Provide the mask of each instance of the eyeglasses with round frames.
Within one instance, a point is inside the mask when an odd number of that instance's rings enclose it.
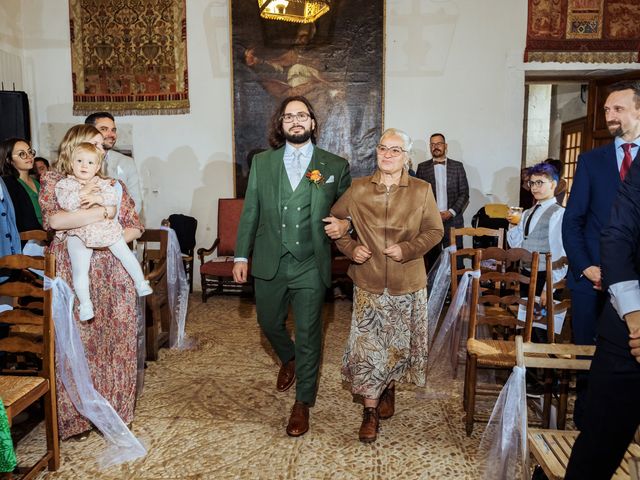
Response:
[[[545,181],[541,180],[538,180],[534,181],[528,181],[527,183],[530,188],[534,187],[534,186],[539,188],[543,186],[545,184],[550,182]]]
[[[400,147],[395,146],[393,147],[388,147],[384,145],[380,144],[379,143],[376,147],[376,149],[377,153],[381,155],[386,156],[387,152],[389,152],[392,157],[396,157],[400,155],[404,152],[405,153],[407,153],[407,150],[405,150]]]
[[[300,122],[304,122],[306,121],[311,117],[309,113],[303,112],[299,112],[296,114],[290,114],[292,113],[285,114],[281,116],[281,120],[285,123],[291,123],[295,120]]]
[[[22,150],[15,154],[13,154],[13,156],[17,156],[23,160],[25,160],[30,157],[35,157],[37,152],[33,149],[30,149],[26,151]]]

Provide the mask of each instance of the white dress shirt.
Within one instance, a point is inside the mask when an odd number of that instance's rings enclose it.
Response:
[[[435,192],[437,205],[440,212],[449,211],[454,216],[458,214],[454,209],[448,209],[447,182],[446,160],[442,163],[437,163],[434,158],[434,174],[436,182],[436,190]]]
[[[287,142],[285,147],[283,160],[286,172],[293,190],[295,190],[306,173],[313,154],[313,143],[309,142],[297,149]],[[300,170],[298,170],[296,159],[296,152],[299,152],[300,158]]]
[[[125,185],[129,194],[135,203],[135,209],[137,213],[141,212],[143,204],[139,175],[134,159],[114,150],[108,150],[105,155],[103,162],[104,166],[104,173],[109,177],[122,181]]]

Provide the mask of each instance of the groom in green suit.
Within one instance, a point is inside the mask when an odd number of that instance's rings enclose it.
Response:
[[[255,291],[258,322],[281,362],[276,386],[279,391],[286,391],[297,379],[296,398],[286,431],[288,435],[296,437],[305,434],[309,427],[309,407],[315,403],[321,354],[322,324],[322,309],[326,290],[331,284],[331,247],[328,235],[334,238],[345,234],[349,224],[328,216],[331,206],[351,184],[348,161],[316,147],[317,121],[312,106],[305,97],[289,97],[283,101],[272,120],[269,142],[273,149],[256,155],[253,159],[237,238],[234,279],[238,283],[246,282],[248,274],[247,259],[252,256],[251,273],[255,280]],[[284,326],[290,303],[295,319],[295,343]]]

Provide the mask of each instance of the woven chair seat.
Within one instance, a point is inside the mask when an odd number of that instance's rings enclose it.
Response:
[[[15,402],[31,392],[38,389],[38,387],[43,387],[46,391],[47,380],[41,377],[35,376],[0,376],[0,396],[6,409],[9,409]]]
[[[472,338],[467,340],[467,350],[469,354],[477,355],[478,359],[478,365],[482,366],[503,367],[511,367],[516,364],[515,347],[515,342],[502,340],[484,339],[481,340]]]

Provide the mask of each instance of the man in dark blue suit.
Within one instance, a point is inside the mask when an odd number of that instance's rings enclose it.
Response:
[[[577,344],[595,344],[597,318],[602,310],[605,299],[601,285],[600,252],[600,235],[609,222],[610,212],[624,173],[638,153],[640,140],[640,82],[620,82],[610,86],[610,93],[605,103],[605,115],[608,129],[615,138],[613,142],[580,155],[563,222],[563,242],[569,261],[568,285],[571,290],[573,314],[573,341]],[[574,418],[577,427],[581,428],[586,390],[586,376],[579,376]]]
[[[604,230],[601,241],[601,255],[602,281],[610,296],[599,319],[596,351],[589,374],[589,387],[583,428],[573,448],[565,479],[610,479],[617,468],[640,422],[640,334],[640,162],[634,161],[613,205],[609,226]]]

